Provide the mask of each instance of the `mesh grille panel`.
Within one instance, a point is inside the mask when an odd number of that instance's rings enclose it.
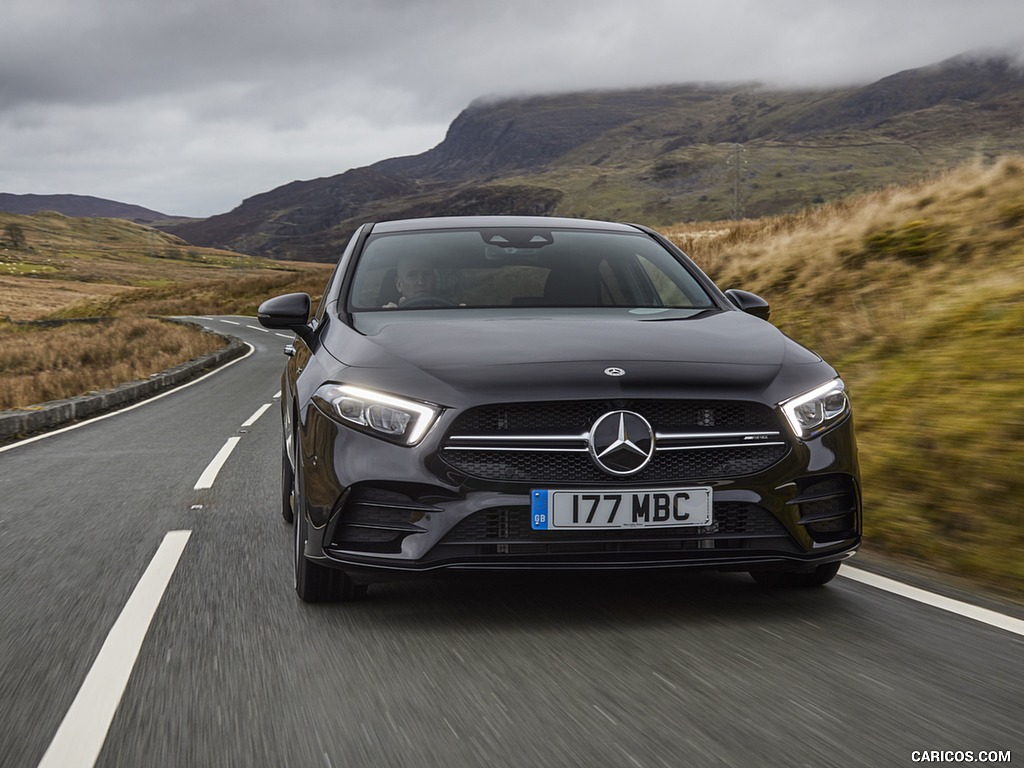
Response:
[[[612,476],[599,470],[593,463],[587,453],[564,453],[537,451],[476,451],[469,449],[445,450],[442,457],[449,465],[469,475],[486,479],[539,483],[590,482],[609,482],[628,483],[729,477],[753,474],[769,467],[786,455],[788,447],[784,445],[768,446],[753,446],[737,448],[700,449],[680,451],[659,451],[650,464],[639,473],[627,476]]]
[[[642,415],[659,431],[684,430],[707,428],[738,430],[762,430],[779,428],[772,409],[758,403],[739,401],[659,401],[621,400],[617,401],[577,401],[494,405],[471,409],[457,419],[452,428],[452,434],[498,434],[520,431],[536,432],[545,431],[579,433],[586,432],[598,417],[611,410],[632,410]]]

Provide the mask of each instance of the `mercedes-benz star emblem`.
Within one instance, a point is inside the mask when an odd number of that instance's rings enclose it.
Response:
[[[589,436],[589,450],[592,458],[599,468],[613,475],[629,475],[637,473],[647,465],[652,458],[655,448],[654,432],[649,422],[641,416],[631,411],[613,411],[603,415],[592,426]]]
[[[620,377],[625,375],[625,370],[621,368],[617,367],[609,367],[604,370],[604,373],[609,376],[616,377]]]

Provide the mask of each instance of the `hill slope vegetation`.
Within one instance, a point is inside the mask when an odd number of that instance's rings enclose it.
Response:
[[[326,280],[327,270],[323,265],[287,263],[192,246],[168,234],[123,220],[96,218],[71,218],[53,212],[29,216],[0,213],[0,410],[29,407],[45,401],[85,394],[148,376],[223,346],[224,340],[190,327],[145,317],[149,315],[179,315],[211,312],[255,314],[255,307],[269,295],[297,290],[318,293]],[[60,324],[65,319],[102,318],[103,322]]]
[[[849,199],[800,214],[727,224],[680,225],[664,230],[724,287],[744,287],[771,301],[773,322],[795,338],[822,353],[837,366],[851,389],[861,455],[868,547],[938,565],[951,572],[1024,595],[1024,473],[1024,262],[1024,158],[1009,158],[988,166],[969,166],[930,182]]]
[[[108,316],[124,314],[183,314],[214,311],[254,313],[260,297],[279,288],[315,291],[327,268],[323,265],[285,262],[195,246],[163,231],[116,218],[76,218],[50,212],[28,216],[0,213],[0,319],[17,321]],[[248,294],[248,304],[239,298]]]

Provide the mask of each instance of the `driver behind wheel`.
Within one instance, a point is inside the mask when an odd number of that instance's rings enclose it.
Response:
[[[435,295],[436,281],[436,274],[434,269],[422,256],[403,256],[398,263],[395,285],[400,295],[397,302],[388,302],[382,308],[396,308],[408,300]]]

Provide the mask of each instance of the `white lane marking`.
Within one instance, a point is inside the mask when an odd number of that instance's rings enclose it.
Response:
[[[247,358],[255,352],[255,348],[251,344],[245,343],[250,349],[247,353],[198,378],[174,388],[153,396],[129,406],[49,432],[24,439],[9,445],[0,447],[0,453],[10,450],[72,430],[137,409],[199,383],[210,377]]]
[[[273,399],[280,399],[282,393],[283,392],[279,391],[273,396]]]
[[[191,530],[177,530],[168,532],[109,633],[84,681],[40,763],[38,768],[91,768],[95,765],[154,615],[191,534]]]
[[[239,322],[233,321],[219,318],[220,322],[237,326],[239,326],[242,324]]]
[[[194,490],[206,489],[211,488],[219,472],[238,443],[242,438],[238,436],[234,436],[229,438],[204,471],[194,486]]]
[[[293,339],[295,335],[289,334],[275,333],[275,335],[280,336],[278,337],[289,339]]]
[[[902,583],[898,581],[844,565],[839,575],[875,588],[879,589],[977,621],[1024,637],[1024,621],[997,612],[943,596]]]
[[[244,428],[252,426],[268,409],[272,407],[273,403],[268,403],[259,407],[253,415],[245,422],[240,426]]]
[[[267,329],[259,326],[247,325],[244,327],[254,330],[266,333],[271,332]]]

